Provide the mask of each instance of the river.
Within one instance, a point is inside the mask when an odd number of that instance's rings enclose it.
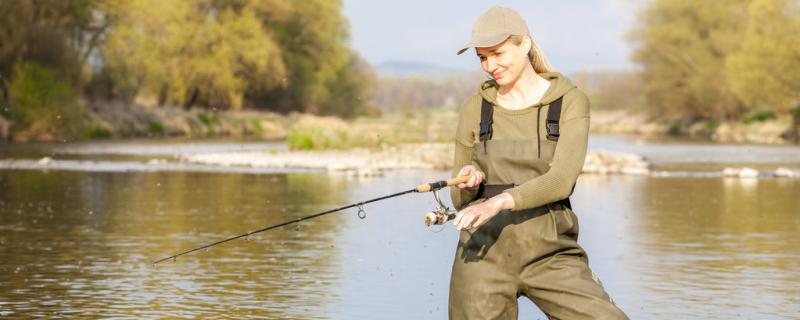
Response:
[[[224,244],[153,266],[152,261],[180,251],[293,218],[411,188],[423,182],[445,179],[447,171],[394,171],[379,177],[362,178],[314,171],[222,169],[189,166],[171,161],[168,155],[184,152],[216,152],[227,150],[283,150],[283,144],[222,142],[127,141],[30,145],[0,145],[0,158],[93,160],[92,165],[68,170],[0,170],[0,318],[173,318],[366,319],[444,319],[447,315],[449,276],[458,234],[450,224],[437,233],[422,224],[423,213],[433,208],[434,198],[427,194],[414,194],[366,205],[366,219],[359,219],[353,209]],[[616,303],[634,319],[775,319],[800,317],[800,179],[761,178],[745,179],[690,174],[670,176],[581,175],[572,198],[580,223],[580,244],[588,251],[591,265]],[[800,169],[800,148],[791,146],[719,145],[680,141],[651,141],[620,137],[592,136],[591,148],[641,153],[651,159],[658,169],[685,172],[705,172],[736,165],[767,169],[782,166]],[[532,319],[545,317],[527,300],[521,299],[520,318]]]

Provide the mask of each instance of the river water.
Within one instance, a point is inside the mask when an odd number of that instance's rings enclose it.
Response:
[[[444,319],[447,315],[449,275],[458,234],[450,224],[437,233],[424,227],[421,216],[435,205],[429,194],[414,194],[366,205],[366,219],[360,220],[353,209],[239,240],[153,266],[152,261],[190,248],[319,211],[412,188],[420,183],[448,177],[445,171],[399,171],[370,179],[317,172],[194,168],[175,170],[182,164],[157,162],[153,170],[123,165],[165,158],[174,153],[249,150],[281,150],[281,144],[244,143],[109,142],[61,145],[0,145],[0,157],[35,159],[48,155],[57,159],[97,160],[89,167],[66,170],[0,170],[0,318],[133,318],[404,319]],[[634,319],[775,319],[800,318],[800,179],[740,179],[691,175],[659,177],[582,175],[572,199],[582,227],[579,241],[589,253],[590,264],[616,302]],[[658,168],[693,172],[743,164],[759,168],[800,167],[800,147],[706,145],[687,142],[655,142],[615,137],[592,137],[591,148],[642,153],[652,159]],[[520,319],[545,318],[529,301],[521,299]]]

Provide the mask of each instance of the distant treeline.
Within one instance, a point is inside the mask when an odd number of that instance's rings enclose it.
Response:
[[[445,108],[455,110],[463,101],[476,92],[480,84],[488,77],[482,72],[465,72],[447,76],[443,75],[430,76],[418,75],[400,77],[396,76],[382,75],[378,79],[375,91],[375,105],[380,106],[382,110],[408,112],[429,108]]]
[[[0,0],[0,100],[3,104],[0,115],[11,120],[14,127],[41,130],[64,123],[64,117],[78,123],[86,100],[105,99],[148,102],[149,104],[222,109],[250,108],[280,112],[296,111],[351,116],[364,112],[368,102],[372,74],[369,68],[347,45],[349,26],[341,11],[342,3],[336,0],[193,0],[171,1],[149,0],[52,0],[32,1]]]

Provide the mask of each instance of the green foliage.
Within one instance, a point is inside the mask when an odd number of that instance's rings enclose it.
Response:
[[[52,139],[57,136],[71,137],[76,136],[83,124],[85,111],[78,102],[78,93],[71,85],[64,75],[56,70],[33,63],[25,63],[15,71],[15,77],[10,88],[12,103],[9,109],[10,120],[14,123],[14,131],[27,137],[44,137],[48,139]]]
[[[253,132],[258,135],[263,133],[264,131],[264,129],[261,123],[261,119],[257,118],[253,118],[255,119],[251,119],[251,123],[253,127]]]
[[[159,135],[159,136],[164,134],[164,129],[163,124],[162,124],[158,122],[150,122],[148,126],[148,132],[153,135]]]
[[[287,144],[291,150],[314,150],[314,137],[319,136],[318,131],[312,130],[302,130],[297,129],[291,130],[287,138]]]
[[[640,27],[633,35],[633,39],[637,46],[633,59],[643,66],[644,91],[652,113],[658,116],[671,118],[692,117],[702,118],[719,117],[735,117],[743,111],[743,105],[731,92],[727,83],[723,77],[725,57],[740,48],[740,37],[743,27],[741,22],[746,15],[746,1],[740,0],[704,1],[680,1],[656,0],[640,16]]]
[[[85,138],[90,139],[102,139],[109,138],[112,136],[112,132],[108,129],[104,127],[97,126],[89,128],[85,131],[84,136]]]
[[[178,1],[134,0],[122,2],[110,2],[103,6],[113,29],[101,47],[107,72],[114,83],[114,95],[130,100],[140,96],[157,96],[160,102],[180,105],[237,109],[248,106],[266,106],[275,111],[302,111],[349,116],[357,115],[368,100],[370,82],[363,79],[371,72],[347,47],[347,22],[341,14],[341,2],[320,0],[290,2],[278,0]]]
[[[217,115],[212,113],[201,113],[196,117],[204,124],[208,126],[213,125],[219,123],[219,119]]]
[[[117,84],[118,93],[130,99],[138,95],[160,96],[160,100],[187,106],[196,105],[238,109],[243,106],[244,93],[249,86],[269,88],[279,85],[286,72],[278,53],[279,49],[267,30],[262,27],[254,6],[257,1],[248,1],[240,6],[241,1],[176,1],[137,0],[114,3],[105,7],[114,29],[103,45],[103,56],[107,63],[107,70]]]
[[[719,121],[718,121],[714,119],[710,119],[706,121],[705,121],[704,125],[705,129],[710,131],[716,129],[719,125]]]
[[[180,106],[225,109],[259,108],[283,112],[302,111],[351,117],[370,112],[372,70],[347,47],[348,23],[342,12],[342,2],[325,0],[292,1],[278,0],[197,0],[175,1],[141,0],[119,1],[115,0],[25,1],[0,0],[0,102],[9,103],[14,79],[29,79],[30,75],[15,75],[20,66],[32,64],[51,70],[57,70],[60,81],[69,84],[76,100],[82,94],[94,98],[123,100],[128,103],[147,101]],[[28,90],[39,90],[28,84],[18,84],[15,93],[23,99],[39,94]],[[18,113],[14,127],[23,130],[35,122]],[[90,126],[81,130],[84,136],[104,136],[103,132]]]
[[[741,49],[730,56],[726,62],[726,74],[734,93],[741,99],[753,107],[760,110],[769,109],[779,111],[788,111],[797,104],[800,97],[800,36],[800,5],[797,1],[777,0],[750,0],[746,30],[743,36]]]
[[[640,28],[632,34],[632,39],[637,45],[634,58],[643,68],[644,93],[651,113],[657,116],[674,119],[723,119],[737,119],[750,110],[765,110],[785,112],[800,100],[800,37],[800,5],[797,1],[780,0],[665,1],[656,0],[640,15]]]
[[[763,112],[755,112],[744,116],[742,121],[746,124],[747,124],[755,122],[763,122],[771,120],[776,119],[777,117],[775,113],[771,111],[765,111]]]

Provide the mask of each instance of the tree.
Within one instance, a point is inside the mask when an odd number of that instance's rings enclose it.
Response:
[[[632,34],[632,40],[637,46],[634,53],[634,60],[642,66],[645,95],[654,115],[675,119],[686,118],[736,118],[746,110],[744,104],[731,90],[728,82],[724,75],[726,57],[739,49],[744,25],[740,22],[746,20],[748,0],[694,1],[655,0],[639,17],[640,28]]]
[[[303,111],[315,113],[324,113],[328,110],[342,107],[341,102],[333,97],[333,92],[339,84],[340,75],[351,67],[351,54],[346,44],[348,36],[348,22],[341,14],[341,0],[309,0],[291,2],[291,6],[282,18],[264,14],[262,21],[270,30],[274,30],[277,41],[282,49],[281,55],[286,64],[288,72],[283,87],[276,87],[271,90],[253,90],[250,95],[255,103],[268,104],[270,108],[282,111]],[[262,5],[262,11],[268,10],[266,5]],[[359,74],[353,74],[352,77],[357,78]]]
[[[175,1],[136,0],[121,2],[115,2],[106,8],[113,23],[112,30],[103,47],[105,61],[122,97],[130,99],[139,94],[159,96],[160,102],[172,102],[190,107],[195,104],[224,108],[228,107],[237,109],[242,107],[245,93],[249,88],[270,89],[281,84],[286,72],[278,47],[267,30],[263,29],[254,7],[246,3],[227,1]]]
[[[800,5],[797,1],[777,0],[755,0],[749,5],[746,31],[743,37],[741,49],[730,56],[726,62],[726,76],[735,94],[749,105],[760,110],[787,111],[797,106],[800,99]]]
[[[59,73],[76,88],[80,87],[83,77],[81,68],[89,58],[90,54],[97,47],[99,39],[104,31],[103,26],[96,23],[92,15],[96,3],[89,0],[74,0],[62,1],[54,0],[30,1],[0,0],[0,87],[3,100],[8,104],[10,97],[10,80],[15,77],[14,72],[20,69],[23,63],[32,62],[43,68],[49,68]]]

